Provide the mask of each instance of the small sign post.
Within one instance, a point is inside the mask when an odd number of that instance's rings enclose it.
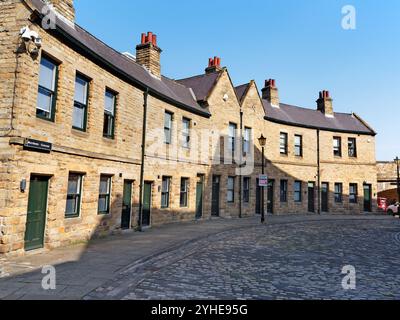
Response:
[[[268,187],[268,176],[266,175],[259,175],[259,187]]]

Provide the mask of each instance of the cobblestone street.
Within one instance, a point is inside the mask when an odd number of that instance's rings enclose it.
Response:
[[[165,233],[177,232],[176,238],[181,237],[177,230],[187,228],[184,242],[176,241],[158,252],[147,250],[147,254],[137,258],[127,257],[124,261],[118,260],[119,268],[103,277],[99,276],[104,267],[94,268],[96,261],[110,255],[116,259],[114,250],[117,240],[104,240],[102,256],[84,257],[78,261],[57,267],[57,272],[69,274],[72,282],[76,282],[75,292],[81,292],[82,299],[400,299],[400,258],[400,220],[387,217],[313,217],[269,217],[267,225],[259,225],[258,220],[252,219],[225,221],[213,221],[156,229],[137,235],[124,244],[126,251],[128,246],[139,251],[146,237],[154,237],[153,245],[156,249],[160,241],[167,239]],[[34,285],[33,277],[19,276],[5,280],[9,285],[12,281],[21,288],[6,298],[29,298],[22,284]],[[356,270],[356,289],[347,291],[342,288],[342,267],[352,265]],[[65,279],[55,293],[45,293],[48,299],[67,298],[79,298],[78,293],[71,295],[75,288]],[[102,278],[97,285],[92,280],[92,286],[79,287],[79,283],[89,277]],[[194,229],[205,230],[213,225],[220,226],[207,234],[195,234]],[[31,295],[43,298],[43,293],[31,291]],[[85,263],[93,268],[89,276]],[[0,280],[0,294],[5,287]],[[73,276],[78,274],[80,278],[74,280]],[[125,249],[120,247],[120,256]]]

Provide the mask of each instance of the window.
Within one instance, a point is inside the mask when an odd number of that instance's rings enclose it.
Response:
[[[303,157],[303,145],[302,141],[303,139],[301,135],[295,135],[295,156]]]
[[[343,186],[342,183],[335,183],[335,202],[338,203],[342,203]]]
[[[110,212],[110,207],[111,189],[111,185],[112,177],[107,175],[101,175],[100,180],[99,194],[98,209],[98,213],[101,214],[109,214]]]
[[[245,177],[243,180],[243,200],[245,203],[249,203],[250,201],[250,183],[251,181],[249,177]]]
[[[74,106],[73,113],[73,128],[79,130],[86,131],[87,121],[87,110],[88,100],[89,80],[84,77],[80,75],[76,75],[75,86]]]
[[[251,152],[250,146],[252,133],[252,129],[247,127],[244,129],[243,144],[243,152],[245,155],[249,155]]]
[[[169,112],[165,112],[164,125],[164,129],[165,143],[167,144],[171,144],[172,142],[172,124],[173,114]]]
[[[116,98],[116,94],[109,90],[106,90],[105,95],[104,119],[103,130],[103,136],[107,138],[113,139],[114,138],[115,126],[115,120]]]
[[[333,146],[334,156],[340,157],[342,156],[342,152],[341,147],[342,149],[341,142],[341,138],[339,137],[334,137],[333,140]]]
[[[348,156],[351,157],[357,157],[357,151],[356,142],[356,138],[349,138],[348,141]]]
[[[358,193],[358,185],[356,184],[350,184],[349,191],[349,202],[352,203],[357,203]]]
[[[230,203],[234,203],[234,197],[235,181],[235,177],[228,177],[227,190],[227,202]]]
[[[280,153],[286,155],[288,154],[288,134],[286,133],[280,133]]]
[[[302,202],[302,182],[300,181],[295,181],[294,186],[294,201],[297,202]]]
[[[170,190],[171,178],[169,177],[163,177],[162,180],[162,186],[161,203],[161,207],[163,208],[167,208],[169,207],[170,197]]]
[[[39,78],[39,82],[36,113],[37,117],[52,121],[54,121],[55,110],[56,100],[56,96],[57,78],[58,68],[57,64],[48,58],[42,56],[40,64]]]
[[[286,180],[281,180],[280,183],[280,202],[287,202],[287,197],[288,185],[288,181]]]
[[[70,218],[79,217],[80,213],[81,200],[82,190],[82,185],[83,175],[79,174],[69,173],[68,183],[67,194],[66,206],[65,217]]]
[[[229,150],[233,152],[232,153],[235,151],[236,147],[236,137],[237,125],[233,123],[230,123],[229,126]]]
[[[191,120],[187,118],[183,118],[182,123],[182,146],[185,148],[189,149],[190,147],[190,132]]]
[[[180,197],[180,207],[188,207],[188,195],[189,183],[189,179],[187,178],[181,178],[181,182]]]

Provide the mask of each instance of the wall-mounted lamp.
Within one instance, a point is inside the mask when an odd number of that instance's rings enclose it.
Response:
[[[26,179],[22,179],[24,180],[21,180],[20,185],[20,190],[23,194],[26,190],[26,187],[27,183]]]

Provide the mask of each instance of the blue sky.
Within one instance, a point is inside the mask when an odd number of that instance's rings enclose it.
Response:
[[[134,53],[142,32],[152,31],[158,35],[158,44],[163,49],[162,60],[162,71],[164,75],[177,79],[203,73],[209,58],[216,55],[221,57],[223,66],[227,66],[235,84],[239,85],[254,78],[261,89],[264,79],[275,78],[280,90],[281,101],[305,107],[316,108],[317,93],[324,88],[330,90],[334,100],[334,107],[336,112],[355,112],[362,116],[377,132],[377,160],[392,160],[400,152],[400,1],[396,0],[279,0],[249,0],[245,1],[225,0],[202,1],[174,0],[165,1],[99,0],[75,0],[77,23],[114,48],[122,52],[127,51]],[[353,5],[356,10],[356,30],[343,30],[341,22],[343,17],[342,7],[346,5]]]

